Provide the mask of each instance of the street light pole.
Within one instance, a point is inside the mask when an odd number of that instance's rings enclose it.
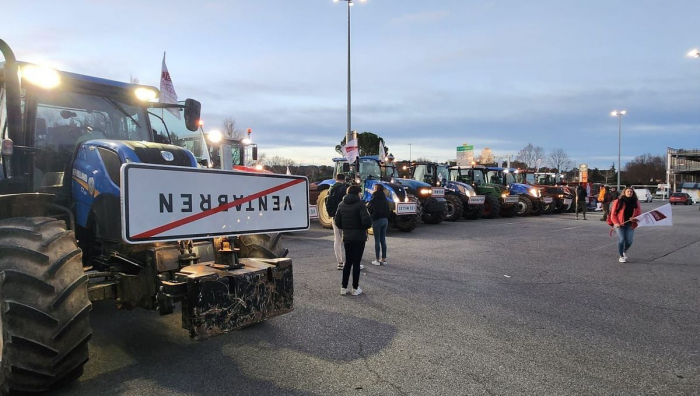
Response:
[[[347,2],[347,117],[346,140],[346,144],[352,140],[351,119],[351,16],[350,7],[354,4],[353,0],[333,0],[334,2],[343,1]],[[364,0],[360,0],[361,2],[366,1]]]
[[[618,141],[618,156],[617,179],[617,192],[620,193],[620,176],[621,168],[620,170],[621,164],[621,128],[622,116],[626,114],[626,110],[619,111],[615,110],[611,112],[611,116],[616,116],[619,118]]]

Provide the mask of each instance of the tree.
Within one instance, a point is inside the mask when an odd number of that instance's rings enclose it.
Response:
[[[379,155],[379,142],[385,143],[384,139],[371,132],[363,132],[357,135],[358,144],[360,155],[366,156],[373,155]],[[340,145],[336,145],[335,151],[342,155],[341,147],[346,144],[346,138],[343,138],[340,143]],[[386,155],[389,151],[389,148],[385,145],[385,153],[382,154]]]
[[[602,176],[604,177],[605,183],[605,184],[609,184],[610,183],[610,179],[615,178],[616,174],[617,174],[617,170],[613,161],[610,168],[606,170],[601,171]]]
[[[528,145],[519,151],[516,157],[516,160],[525,163],[527,166],[527,168],[535,168],[537,165],[537,160],[544,160],[545,154],[544,150],[540,146],[535,147],[529,142]]]
[[[491,149],[487,147],[485,147],[477,158],[476,161],[481,164],[491,164],[495,163],[495,159],[493,153]]]
[[[563,149],[559,148],[560,149],[556,149],[549,154],[547,161],[551,168],[555,168],[557,172],[564,172],[570,168],[572,163],[571,160]]]
[[[658,183],[665,179],[666,171],[666,167],[665,158],[661,156],[654,156],[648,153],[635,157],[635,159],[625,164],[624,173],[624,178],[627,183],[634,184],[643,184],[641,185]]]
[[[233,117],[228,117],[223,120],[221,128],[221,132],[226,136],[232,139],[237,140],[241,140],[245,137],[245,133],[243,130],[236,127],[236,121]]]
[[[414,160],[412,161],[419,162],[434,162],[430,159],[425,157],[420,157]]]
[[[274,156],[267,159],[266,158],[263,162],[272,172],[277,173],[285,173],[288,166],[293,174],[297,165],[295,161],[291,159],[279,156]]]

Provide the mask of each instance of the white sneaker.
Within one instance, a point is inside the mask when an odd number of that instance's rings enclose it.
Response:
[[[387,260],[385,259],[380,261],[382,265],[386,265],[387,264]]]
[[[360,264],[360,269],[363,270],[364,269],[364,265]]]
[[[341,288],[340,294],[342,295],[346,295],[347,293],[347,288]]]
[[[371,263],[374,265],[378,266],[382,264],[380,261],[376,260],[372,261]]]
[[[337,270],[343,270],[344,266],[344,264],[342,263],[338,263],[337,268]]]
[[[619,262],[622,263],[626,263],[627,261],[625,257],[621,256],[620,258],[619,256]]]
[[[627,252],[623,252],[623,257],[626,259],[628,259],[628,257],[626,253]]]
[[[353,289],[352,291],[352,295],[354,296],[358,296],[358,295],[362,294],[362,289],[361,289],[358,287],[357,289]]]

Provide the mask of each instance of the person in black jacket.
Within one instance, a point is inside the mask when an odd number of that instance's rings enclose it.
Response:
[[[577,196],[576,219],[578,219],[579,209],[583,214],[583,220],[587,220],[586,216],[587,208],[587,195],[588,197],[587,191],[585,187],[581,185],[578,185],[576,191]]]
[[[345,182],[345,175],[341,173],[336,175],[336,181],[330,190],[326,202],[326,209],[329,216],[334,218],[338,207],[346,194],[348,186]],[[337,262],[337,269],[342,270],[344,266],[344,258],[345,254],[342,239],[342,231],[336,225],[335,220],[333,220],[332,225],[334,233],[334,250]]]
[[[367,237],[367,230],[372,224],[372,220],[365,204],[360,198],[361,190],[359,186],[352,186],[347,189],[347,194],[339,206],[334,218],[336,226],[342,230],[344,247],[346,253],[342,279],[341,295],[347,294],[347,289],[351,268],[353,273],[352,295],[356,296],[363,292],[359,287],[360,265]]]
[[[385,193],[384,187],[380,184],[375,184],[375,191],[368,205],[368,209],[373,221],[372,225],[375,244],[375,252],[376,260],[372,261],[372,264],[377,265],[382,265],[386,264],[387,249],[386,238],[386,234],[388,227],[388,222],[391,211]],[[380,247],[381,249],[381,260],[380,257]]]

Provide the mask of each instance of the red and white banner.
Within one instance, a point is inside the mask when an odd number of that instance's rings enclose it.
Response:
[[[159,102],[162,103],[178,104],[177,95],[175,89],[165,62],[165,52],[163,57],[161,74],[160,85],[160,93]],[[174,116],[180,119],[180,113],[179,109],[173,108],[166,109],[171,112]]]
[[[639,227],[658,226],[673,226],[672,215],[672,210],[670,204],[666,204],[656,209],[643,213],[637,217]]]
[[[359,155],[359,148],[357,139],[353,139],[344,146],[342,148],[345,157],[349,163],[353,163]]]

